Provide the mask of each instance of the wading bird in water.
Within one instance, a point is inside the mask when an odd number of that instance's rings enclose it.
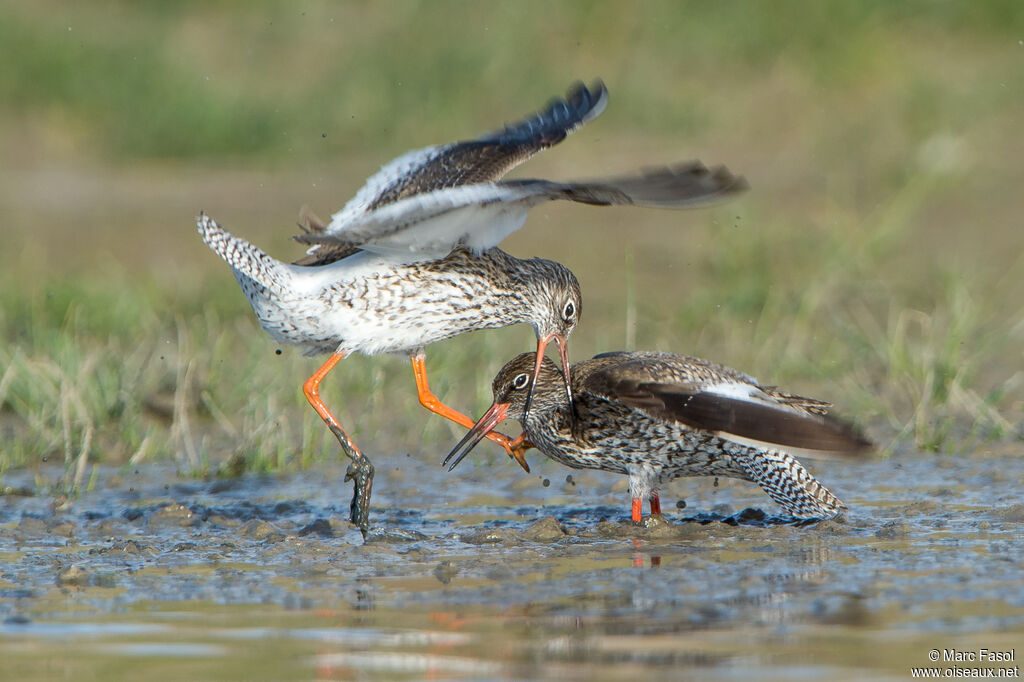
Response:
[[[577,324],[582,304],[576,276],[559,263],[538,258],[518,259],[494,247],[505,237],[522,226],[531,207],[555,199],[595,205],[638,205],[671,208],[694,207],[727,198],[747,188],[746,181],[723,168],[711,170],[696,162],[598,181],[562,182],[529,179],[500,181],[504,174],[533,155],[553,145],[604,110],[608,92],[599,80],[588,88],[580,83],[533,115],[478,139],[412,151],[383,166],[327,225],[309,215],[297,240],[310,246],[305,257],[289,265],[272,258],[253,245],[225,231],[210,216],[200,215],[196,224],[205,243],[229,263],[263,328],[277,341],[300,346],[308,354],[330,354],[327,360],[302,386],[307,399],[338,440],[351,462],[345,479],[355,482],[350,518],[366,535],[373,467],[319,397],[319,384],[341,359],[353,353],[407,353],[411,358],[420,402],[430,410],[468,428],[473,420],[442,403],[430,390],[426,375],[424,346],[465,332],[528,323],[536,332],[535,372],[549,342],[556,341],[563,368],[568,372],[567,338]],[[487,437],[499,444],[527,470],[522,441],[491,432]]]
[[[643,500],[648,498],[652,514],[660,513],[659,486],[680,476],[731,477],[756,483],[787,513],[798,518],[831,518],[846,506],[802,466],[793,453],[828,456],[863,454],[873,446],[851,425],[827,415],[829,403],[781,392],[735,370],[695,358],[660,352],[613,352],[574,364],[571,369],[573,401],[570,405],[561,389],[563,378],[558,367],[545,358],[535,380],[532,354],[520,354],[501,369],[492,383],[494,402],[444,461],[451,471],[486,434],[508,416],[521,422],[526,441],[551,459],[574,468],[608,471],[628,475],[633,522],[641,523]],[[532,408],[526,413],[527,394],[533,389]]]

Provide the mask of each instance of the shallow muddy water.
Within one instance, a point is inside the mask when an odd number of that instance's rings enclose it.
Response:
[[[534,455],[529,476],[501,457],[479,458],[450,474],[426,456],[378,456],[371,523],[385,530],[366,543],[346,519],[351,486],[342,483],[343,469],[205,481],[178,476],[171,468],[97,469],[92,490],[69,502],[26,493],[63,473],[57,469],[7,473],[0,509],[0,679],[27,679],[623,679],[911,679],[911,667],[1014,667],[1024,652],[1024,461],[1017,446],[1000,455],[899,456],[862,463],[810,461],[810,468],[851,507],[840,519],[797,527],[773,516],[779,510],[750,483],[682,479],[662,493],[666,520],[647,529],[631,526],[624,477],[568,470]],[[1014,651],[1011,663],[929,662],[931,650],[975,650]]]

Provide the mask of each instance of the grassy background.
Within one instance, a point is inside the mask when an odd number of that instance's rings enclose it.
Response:
[[[536,109],[575,79],[604,78],[612,97],[605,115],[515,174],[559,178],[602,175],[690,158],[724,164],[748,177],[754,191],[728,206],[690,213],[544,206],[504,246],[518,256],[542,255],[568,264],[582,280],[586,306],[572,346],[575,359],[626,346],[704,355],[800,392],[833,400],[888,448],[962,452],[1019,445],[1024,407],[1024,135],[1024,11],[1018,2],[801,3],[540,3],[3,2],[0,9],[0,471],[56,457],[68,461],[70,481],[86,482],[89,462],[174,458],[187,470],[218,466],[230,457],[255,470],[306,466],[337,455],[337,445],[301,396],[300,385],[319,363],[274,345],[260,330],[227,267],[200,243],[192,224],[200,209],[284,260],[302,253],[289,239],[301,204],[330,215],[381,164],[408,149],[473,136]],[[418,408],[406,358],[355,358],[347,361],[325,382],[324,395],[368,454],[407,450],[438,461],[458,437],[456,428]],[[464,336],[428,349],[433,387],[448,402],[476,415],[489,401],[489,380],[505,360],[533,344],[531,330],[517,328]]]

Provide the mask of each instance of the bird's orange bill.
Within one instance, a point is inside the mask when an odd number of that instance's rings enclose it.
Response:
[[[547,345],[552,339],[556,342],[559,352],[559,359],[561,364],[565,390],[570,407],[570,414],[575,418],[575,412],[573,408],[573,400],[570,382],[567,340],[558,334],[552,334],[547,337],[538,339],[534,372],[533,377],[525,403],[523,419],[524,423],[528,417],[532,401],[534,389],[539,375]]]
[[[453,470],[472,449],[506,417],[510,403],[493,403],[490,407],[472,427],[466,435],[443,461],[442,466],[446,466],[454,457],[454,460],[448,468],[449,472]]]
[[[425,355],[421,352],[411,358],[419,400],[422,406],[434,413],[446,418],[469,430],[473,425],[473,421],[468,417],[446,405],[431,392],[427,378],[425,363]],[[514,440],[499,432],[494,431],[486,434],[486,437],[504,448],[511,458],[515,459],[526,472],[530,472],[529,466],[525,460],[524,453],[530,446],[524,443],[525,438],[521,436]]]

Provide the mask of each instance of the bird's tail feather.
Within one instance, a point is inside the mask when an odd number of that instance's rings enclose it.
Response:
[[[775,450],[753,452],[743,464],[754,481],[777,503],[788,513],[799,518],[833,518],[847,506],[804,468],[800,462],[787,453]]]
[[[285,292],[292,275],[289,268],[286,264],[271,257],[250,243],[231,234],[222,228],[210,216],[200,213],[197,219],[197,230],[205,243],[228,263],[238,276],[244,276],[273,293],[279,295]]]

